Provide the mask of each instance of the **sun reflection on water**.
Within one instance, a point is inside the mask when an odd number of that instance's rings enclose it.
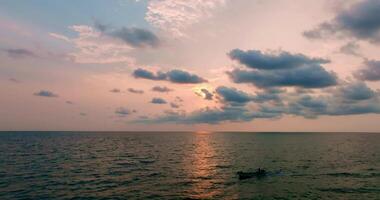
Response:
[[[218,157],[212,143],[212,134],[205,131],[195,132],[194,144],[194,148],[191,155],[188,156],[191,161],[191,165],[187,167],[187,172],[188,176],[192,181],[192,186],[189,192],[191,198],[203,199],[206,198],[211,198],[216,196],[222,192],[221,190],[215,188],[221,188],[214,186],[219,182],[224,181],[219,178],[216,167],[218,164]]]

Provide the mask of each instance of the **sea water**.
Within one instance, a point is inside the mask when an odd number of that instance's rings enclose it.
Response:
[[[135,132],[0,132],[0,200],[15,199],[166,199],[380,199],[380,134],[372,133],[241,133],[237,132],[223,133]],[[235,172],[240,171],[251,172],[260,167],[270,172],[277,172],[264,178],[239,180]]]

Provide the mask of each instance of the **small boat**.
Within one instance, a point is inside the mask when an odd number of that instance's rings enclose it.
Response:
[[[243,172],[241,171],[237,172],[237,174],[239,178],[239,180],[242,180],[252,178],[262,178],[268,175],[267,171],[259,168],[260,169],[258,169],[254,172]]]

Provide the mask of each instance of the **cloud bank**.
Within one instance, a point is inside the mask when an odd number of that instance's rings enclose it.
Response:
[[[337,84],[337,78],[334,73],[326,71],[321,65],[329,62],[329,60],[317,58],[310,58],[301,54],[293,54],[283,51],[276,54],[268,54],[255,50],[243,51],[238,49],[234,49],[228,54],[233,60],[237,60],[251,70],[236,69],[227,73],[234,83],[250,83],[260,88],[281,87],[319,88],[329,87]]]

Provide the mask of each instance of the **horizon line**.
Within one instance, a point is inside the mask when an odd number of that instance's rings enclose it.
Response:
[[[80,130],[66,130],[68,131],[61,130],[63,131],[55,130],[0,130],[0,133],[11,132],[28,132],[33,133],[38,132],[45,133],[52,132],[71,133],[75,132],[80,133],[380,133],[380,132],[372,131],[232,131],[181,131],[177,130],[165,131],[98,131],[84,130],[86,131]]]

